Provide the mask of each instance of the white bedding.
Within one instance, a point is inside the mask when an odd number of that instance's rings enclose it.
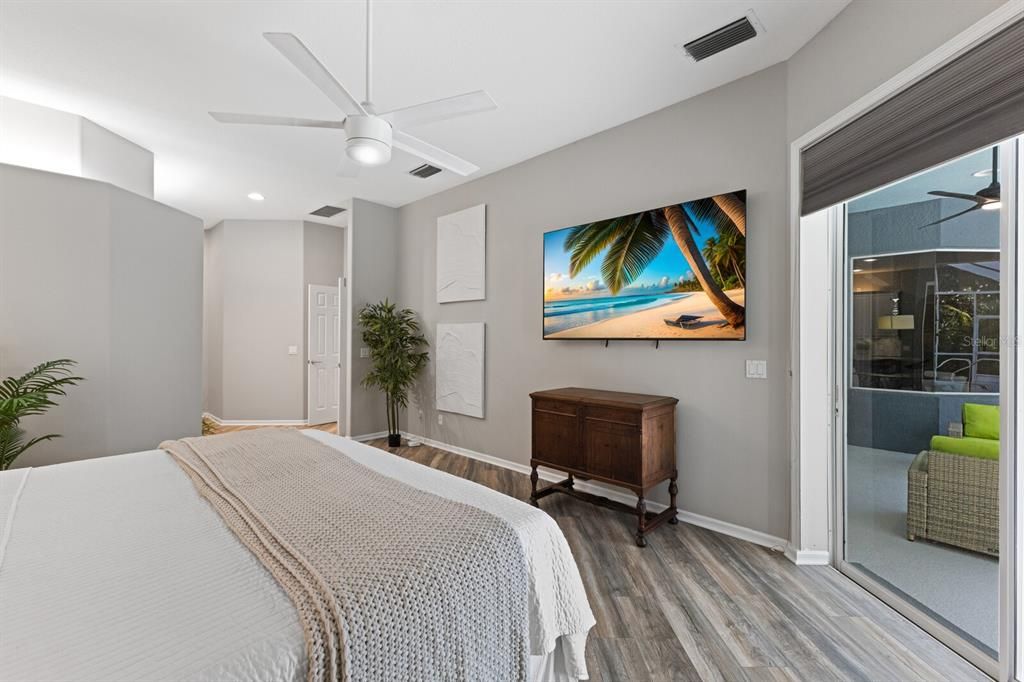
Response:
[[[301,682],[305,678],[304,639],[291,601],[262,565],[240,544],[167,454],[158,450],[0,474],[0,680],[272,680]],[[578,571],[561,531],[547,514],[489,489],[344,438],[313,430],[303,432],[341,451],[358,462],[413,486],[487,510],[509,521],[522,540],[530,571],[530,630],[534,681],[586,678],[584,651],[586,634],[594,622]]]

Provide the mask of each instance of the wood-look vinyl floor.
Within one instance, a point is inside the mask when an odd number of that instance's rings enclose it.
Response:
[[[648,547],[639,549],[633,541],[633,517],[555,494],[539,502],[564,531],[578,563],[597,622],[588,639],[587,658],[591,679],[596,681],[689,680],[751,681],[776,680],[903,682],[926,680],[989,680],[983,673],[831,568],[797,566],[776,552],[684,523],[661,526],[648,537]],[[390,449],[390,453],[466,478],[522,500],[529,498],[528,476],[427,446]],[[384,440],[369,443],[388,451]]]

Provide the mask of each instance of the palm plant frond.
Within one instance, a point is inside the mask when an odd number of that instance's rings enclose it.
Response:
[[[37,365],[20,377],[8,377],[0,382],[0,470],[7,470],[18,457],[31,447],[41,442],[58,438],[60,434],[49,434],[26,439],[26,434],[19,424],[24,417],[40,415],[57,404],[53,398],[66,395],[66,389],[85,380],[72,374],[72,369],[76,363],[69,359],[58,359]]]
[[[408,407],[408,395],[418,376],[428,361],[429,353],[421,349],[429,344],[421,332],[414,310],[408,309],[397,310],[395,305],[386,299],[381,302],[364,306],[359,315],[363,342],[370,349],[371,369],[360,383],[366,388],[381,390],[386,396],[387,420],[390,435],[399,433],[398,425],[399,409]]]

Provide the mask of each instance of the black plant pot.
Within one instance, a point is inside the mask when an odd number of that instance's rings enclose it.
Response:
[[[401,434],[388,434],[388,447],[401,447]]]

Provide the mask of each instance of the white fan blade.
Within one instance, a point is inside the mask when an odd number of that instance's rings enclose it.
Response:
[[[364,108],[340,83],[305,45],[295,35],[288,33],[263,33],[264,38],[272,45],[346,114],[366,115]]]
[[[469,162],[399,130],[393,130],[393,146],[416,156],[434,165],[466,177],[479,170],[479,167]]]
[[[379,115],[394,126],[400,127],[449,119],[461,116],[493,110],[497,108],[496,104],[486,91],[482,90],[397,109]]]
[[[341,177],[352,178],[359,177],[361,166],[350,158],[345,154],[343,154],[337,170],[337,175]]]
[[[300,118],[264,115],[245,114],[225,112],[209,112],[211,117],[221,123],[240,124],[273,125],[301,127],[344,129],[344,121],[315,120]]]

